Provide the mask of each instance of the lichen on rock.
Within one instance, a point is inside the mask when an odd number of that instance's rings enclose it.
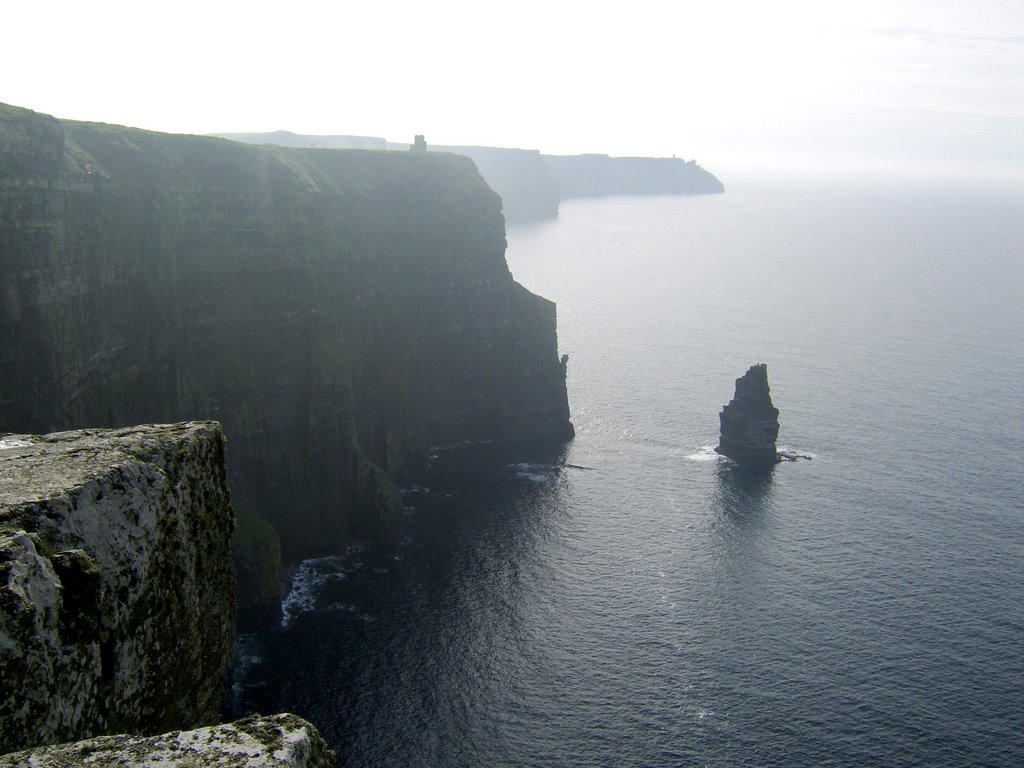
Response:
[[[106,736],[72,743],[37,748],[0,756],[0,768],[14,768],[29,765],[35,768],[68,768],[85,764],[94,768],[137,768],[141,766],[158,766],[165,768],[332,768],[335,756],[312,724],[290,713],[264,717],[254,715],[232,723],[186,731],[176,731],[157,736],[145,737],[125,735]]]
[[[223,434],[215,422],[194,422],[107,430],[84,430],[39,436],[5,435],[0,450],[0,707],[0,753],[29,746],[120,731],[151,733],[214,722],[220,714],[224,678],[231,660],[235,608],[229,543],[234,522],[225,475]]]

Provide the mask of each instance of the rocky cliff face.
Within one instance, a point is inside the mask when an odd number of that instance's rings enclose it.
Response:
[[[544,162],[562,198],[593,197],[616,195],[687,194],[723,193],[725,188],[715,176],[694,162],[675,158],[613,157],[596,153],[570,156],[543,156]]]
[[[108,736],[53,746],[39,747],[7,755],[0,755],[0,768],[64,768],[87,765],[91,768],[138,768],[143,765],[166,768],[334,768],[334,755],[313,725],[294,715],[280,714],[266,717],[253,716],[232,723],[188,731],[178,731],[151,737],[124,735]]]
[[[507,270],[501,204],[468,159],[446,154],[291,149],[58,120],[14,107],[0,107],[0,423],[5,430],[29,432],[199,418],[218,419],[233,438],[228,470],[238,498],[281,531],[284,558],[329,550],[338,543],[347,525],[360,516],[369,523],[393,506],[394,496],[385,486],[418,464],[427,446],[469,440],[515,442],[564,440],[571,435],[564,376],[556,348],[554,305],[515,284]]]
[[[234,634],[234,583],[230,562],[230,537],[234,522],[227,489],[222,432],[214,422],[57,433],[43,436],[3,435],[0,439],[0,681],[0,752],[118,731],[154,733],[218,720]]]
[[[742,465],[762,467],[774,465],[778,460],[776,444],[779,428],[778,411],[772,403],[767,376],[767,366],[762,363],[751,367],[742,377],[736,380],[735,396],[723,409],[720,415],[720,442],[716,451]]]

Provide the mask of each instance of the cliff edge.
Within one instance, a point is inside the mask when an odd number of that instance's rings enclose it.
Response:
[[[145,737],[120,734],[53,746],[40,747],[0,756],[0,768],[64,768],[87,765],[91,768],[137,768],[144,766],[167,768],[334,768],[334,755],[313,725],[294,715],[281,714],[266,717],[252,716],[227,724],[187,731],[177,731],[157,736]]]
[[[196,422],[109,430],[88,430],[42,435],[0,435],[0,681],[0,753],[37,745],[125,731],[151,733],[214,722],[219,718],[225,678],[232,654],[234,610],[230,541],[234,520],[226,483],[223,436],[218,424]]]
[[[508,222],[528,222],[554,218],[558,217],[560,197],[558,190],[539,151],[535,150],[473,146],[455,146],[431,145],[431,151],[449,152],[471,158],[490,187],[501,196],[503,205],[502,212]]]

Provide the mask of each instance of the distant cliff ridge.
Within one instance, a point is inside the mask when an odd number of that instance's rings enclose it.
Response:
[[[298,148],[317,148],[383,150],[388,148],[386,139],[381,137],[346,135],[318,135],[298,134],[288,131],[281,130],[267,133],[226,133],[212,134],[217,137],[252,144],[268,144]]]
[[[569,156],[544,156],[544,162],[563,199],[568,198],[622,195],[677,194],[712,194],[724,192],[724,187],[719,180],[694,162],[675,158],[617,157],[596,154]]]
[[[565,156],[541,155],[538,150],[472,146],[436,145],[427,143],[430,152],[447,152],[471,157],[488,185],[501,197],[505,219],[511,223],[558,217],[560,199],[618,195],[684,194],[711,194],[724,192],[724,187],[719,180],[694,162],[675,158],[618,157],[596,154]],[[218,134],[222,137],[247,143],[310,147],[352,147],[409,150],[410,144],[366,137],[301,135],[280,131],[272,133]]]
[[[407,477],[429,446],[471,440],[517,443],[564,440],[571,435],[563,366],[557,349],[554,305],[514,282],[507,268],[501,204],[469,159],[447,154],[258,147],[214,138],[162,134],[103,124],[63,121],[15,107],[0,105],[0,430],[26,432],[206,418],[219,420],[232,438],[227,465],[237,500],[279,529],[285,559],[335,548],[352,524],[376,525],[399,504],[391,480]]]

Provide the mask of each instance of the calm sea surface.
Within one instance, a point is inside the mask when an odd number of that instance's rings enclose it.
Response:
[[[1008,766],[1024,764],[1024,199],[980,190],[738,183],[724,196],[607,199],[564,203],[558,221],[509,229],[508,261],[517,281],[558,303],[560,349],[570,355],[568,385],[577,438],[558,457],[438,456],[439,481],[408,492],[398,541],[356,546],[340,557],[307,562],[299,569],[281,630],[241,638],[234,711],[292,711],[314,720],[346,766]],[[769,476],[747,477],[713,455],[720,407],[732,397],[735,377],[764,361],[781,418],[780,443],[814,459],[778,465]]]

